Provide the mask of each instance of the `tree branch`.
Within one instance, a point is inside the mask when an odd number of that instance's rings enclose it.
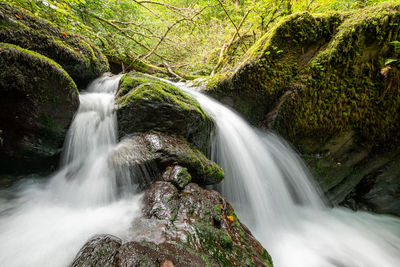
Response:
[[[143,57],[143,59],[146,59],[153,54],[166,37],[172,28],[176,25],[183,21],[187,20],[191,21],[205,9],[209,7],[208,5],[195,12],[195,13],[192,17],[188,18],[189,17],[184,17],[176,21],[169,26],[165,32],[162,37],[159,41],[148,54]]]
[[[219,59],[216,65],[213,69],[211,73],[211,75],[214,75],[222,63],[224,55],[229,49],[235,39],[238,34],[238,31],[235,32],[235,33],[228,44],[223,46],[220,53]],[[240,22],[238,26],[238,30],[240,30],[241,27],[249,14],[252,10],[253,9],[249,9],[245,14]]]
[[[220,0],[218,0],[219,3],[223,9],[225,13],[236,30],[238,36],[240,37],[239,32],[239,30],[235,23],[234,23],[232,19],[228,13],[224,6]]]

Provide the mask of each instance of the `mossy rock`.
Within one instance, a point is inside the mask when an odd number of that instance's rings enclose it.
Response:
[[[128,175],[128,178],[141,189],[145,188],[160,177],[167,181],[174,179],[173,175],[164,173],[180,167],[181,170],[176,173],[177,178],[173,182],[183,188],[187,184],[191,181],[203,185],[210,185],[220,183],[224,178],[224,172],[216,163],[206,158],[200,151],[178,136],[173,136],[156,132],[148,132],[135,136],[131,136],[123,139],[111,158],[112,164],[116,167],[118,176]]]
[[[85,85],[91,80],[98,77],[109,69],[107,60],[103,54],[92,44],[81,36],[65,31],[47,21],[37,17],[26,10],[13,7],[4,3],[0,3],[0,41],[13,44],[39,53],[59,63],[79,85]]]
[[[204,189],[193,183],[188,184],[181,192],[172,184],[161,180],[152,184],[145,192],[143,198],[143,217],[133,220],[131,236],[126,237],[131,240],[123,243],[121,239],[105,234],[94,237],[86,243],[78,253],[71,266],[162,266],[260,266],[273,267],[270,255],[252,235],[250,231],[239,220],[230,204],[215,191]],[[143,237],[143,232],[147,234]],[[147,233],[152,233],[151,237]]]
[[[45,158],[54,156],[62,145],[66,130],[73,117],[73,115],[79,104],[77,87],[72,79],[62,67],[51,59],[32,51],[10,44],[0,43],[0,63],[2,67],[0,71],[0,135],[1,139],[0,146],[1,168],[2,172],[25,169],[25,165],[29,166],[29,160],[37,161],[38,158]]]
[[[152,130],[179,135],[183,137],[202,151],[206,150],[209,144],[209,137],[214,125],[212,119],[203,111],[198,102],[185,94],[178,88],[171,84],[150,76],[138,73],[128,73],[121,78],[116,100],[118,105],[117,112],[119,132],[121,136],[138,132],[144,132]]]
[[[164,237],[167,242],[176,242],[184,248],[194,252],[202,257],[205,261],[204,265],[211,266],[272,266],[272,260],[268,253],[252,235],[250,231],[240,221],[231,205],[216,191],[204,189],[193,183],[188,184],[181,192],[169,183],[160,181],[151,185],[144,195],[144,205],[143,210],[144,216],[148,219],[157,221],[160,225]]]
[[[296,13],[283,19],[251,48],[242,59],[235,72],[227,78],[221,77],[213,77],[207,86],[206,91],[220,99],[229,97],[231,105],[247,117],[253,124],[274,130],[284,136],[302,153],[323,189],[334,203],[340,203],[377,168],[369,168],[367,163],[375,162],[369,166],[383,166],[379,162],[373,159],[374,155],[391,151],[399,144],[400,114],[400,79],[399,66],[395,62],[385,67],[386,58],[400,58],[400,51],[396,51],[391,42],[400,40],[400,4],[384,4],[378,6],[342,13],[337,12],[322,14]]]

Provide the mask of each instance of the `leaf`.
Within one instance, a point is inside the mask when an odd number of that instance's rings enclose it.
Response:
[[[385,64],[386,65],[388,65],[394,62],[396,62],[400,59],[386,59]]]
[[[233,216],[227,216],[227,219],[231,221],[232,222],[234,222],[234,220]]]

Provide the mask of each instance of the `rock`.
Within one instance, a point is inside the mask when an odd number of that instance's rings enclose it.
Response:
[[[351,181],[355,179],[359,182],[349,190],[348,194],[337,194],[342,197],[339,199],[343,205],[353,209],[362,209],[382,213],[400,216],[400,158],[400,150],[395,151],[382,154],[382,153],[369,157],[356,165],[348,177],[343,181]],[[341,190],[345,183],[341,183],[331,192],[338,193],[344,190]]]
[[[62,67],[51,59],[32,51],[10,44],[0,43],[0,63],[2,67],[0,72],[0,168],[2,173],[13,171],[23,171],[30,173],[45,162],[54,162],[53,157],[58,153],[62,145],[66,131],[79,104],[77,87],[72,79]]]
[[[176,165],[172,167],[167,167],[166,171],[161,175],[161,179],[160,180],[172,183],[180,189],[182,189],[190,182],[192,178],[190,174],[187,169],[181,166],[177,165]]]
[[[103,54],[92,44],[81,36],[63,30],[48,21],[39,18],[29,12],[29,11],[13,7],[4,3],[0,3],[0,38],[1,42],[13,44],[39,53],[54,60],[64,68],[77,84],[83,86],[93,79],[98,77],[109,69],[107,60]]]
[[[399,53],[391,43],[399,38],[400,24],[400,4],[384,4],[344,13],[331,13],[320,15],[314,15],[307,13],[296,13],[285,18],[259,40],[245,55],[234,73],[228,77],[216,76],[209,79],[205,90],[220,99],[230,97],[233,107],[246,116],[253,124],[276,131],[293,144],[310,166],[316,178],[333,203],[338,204],[355,193],[357,186],[367,182],[370,176],[376,177],[375,171],[384,168],[388,163],[387,156],[397,150],[400,138],[400,105],[399,68],[396,64],[384,65],[387,58],[399,58]],[[372,202],[368,209],[379,210]],[[394,179],[390,179],[393,187],[398,188]],[[398,212],[392,209],[389,213]]]
[[[99,235],[90,239],[85,245],[78,253],[76,257],[71,266],[82,267],[98,266],[105,267],[113,267],[117,256],[117,250],[122,246],[122,240],[114,236],[110,235]]]
[[[104,235],[100,242],[96,240],[97,247],[93,248],[94,242],[90,240],[79,252],[72,266],[80,266],[79,263],[95,262],[99,261],[102,265],[95,264],[82,266],[164,266],[272,266],[272,260],[268,253],[252,235],[248,229],[240,222],[230,204],[223,199],[216,191],[204,189],[193,183],[188,184],[181,192],[171,182],[157,181],[146,190],[143,198],[144,204],[143,211],[144,217],[140,223],[155,228],[148,231],[155,232],[160,231],[164,237],[158,241],[138,240],[132,235],[132,240],[118,246],[112,246],[112,251],[106,250],[98,256],[100,250],[109,242],[109,236]],[[104,259],[108,260],[104,264]]]
[[[140,135],[128,137],[122,141],[115,152],[111,157],[111,161],[119,172],[119,176],[124,175],[131,178],[134,184],[139,184],[141,188],[144,188],[155,180],[165,171],[161,178],[168,181],[173,181],[177,184],[183,187],[190,181],[198,183],[202,185],[209,185],[218,183],[222,181],[224,177],[222,169],[215,163],[207,159],[201,152],[179,137],[156,132],[147,132]]]
[[[201,150],[205,151],[209,144],[209,138],[213,125],[212,119],[205,113],[196,100],[191,98],[185,94],[179,89],[173,85],[153,77],[137,73],[129,73],[121,78],[116,100],[118,104],[117,114],[118,120],[119,132],[121,136],[153,130],[182,136]]]

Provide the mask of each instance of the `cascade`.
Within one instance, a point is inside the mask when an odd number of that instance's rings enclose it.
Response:
[[[212,147],[212,158],[224,169],[226,178],[218,188],[223,196],[230,201],[241,219],[270,253],[274,262],[274,266],[281,267],[355,267],[400,266],[400,220],[391,216],[375,215],[365,212],[354,212],[344,208],[327,208],[321,193],[301,160],[285,141],[272,133],[266,134],[254,129],[236,113],[218,102],[181,83],[179,87],[197,100],[200,104],[213,118],[216,124],[216,131]]]
[[[217,188],[233,205],[241,219],[269,251],[276,267],[322,267],[329,266],[352,267],[356,266],[369,267],[383,266],[392,267],[400,266],[400,220],[389,216],[375,215],[365,212],[355,212],[342,208],[330,208],[326,206],[323,196],[301,160],[285,141],[272,133],[266,134],[254,129],[237,114],[229,108],[183,84],[178,82],[179,87],[188,94],[194,97],[215,120],[216,130],[212,143],[211,156],[225,170],[226,178]],[[47,180],[29,177],[11,188],[0,190],[0,266],[38,266],[42,267],[67,266],[87,240],[95,234],[109,233],[124,239],[132,236],[132,219],[140,214],[140,194],[135,193],[127,178],[120,181],[109,161],[109,156],[118,147],[114,97],[121,76],[97,78],[80,96],[80,106],[68,132],[64,147],[61,168]],[[130,193],[121,195],[117,186],[121,186]]]
[[[96,234],[109,233],[123,238],[128,235],[132,220],[140,212],[139,201],[140,195],[132,194],[128,197],[118,197],[116,176],[113,168],[107,158],[117,145],[116,115],[114,111],[114,97],[121,75],[110,77],[102,77],[92,82],[85,91],[80,93],[80,106],[68,131],[63,150],[61,168],[47,180],[36,177],[28,178],[12,188],[3,190],[0,194],[0,238],[0,266],[18,267],[33,266],[47,267],[68,266],[79,250],[89,238]]]

